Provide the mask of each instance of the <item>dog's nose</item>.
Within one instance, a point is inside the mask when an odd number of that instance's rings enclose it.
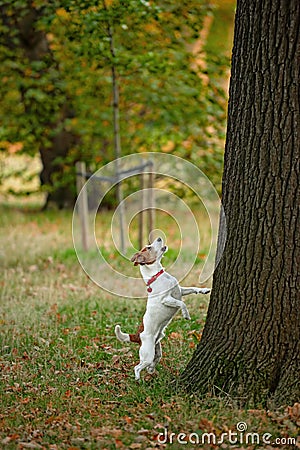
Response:
[[[161,242],[162,240],[159,236],[157,239],[158,242]]]

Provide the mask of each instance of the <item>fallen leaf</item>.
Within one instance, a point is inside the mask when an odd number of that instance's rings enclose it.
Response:
[[[188,332],[188,335],[194,337],[198,342],[200,341],[202,336],[202,332],[199,332],[195,330],[192,330]]]
[[[205,431],[208,432],[214,432],[215,430],[215,426],[214,428],[213,422],[205,418],[201,418],[203,419],[200,419],[199,426],[200,429]]]
[[[111,360],[112,364],[113,365],[119,362],[120,358],[118,355],[113,355]]]
[[[110,435],[116,438],[120,437],[123,433],[121,429],[111,429],[105,434]]]
[[[20,449],[24,448],[35,449],[40,449],[44,448],[39,444],[34,442],[19,442],[19,447]]]
[[[72,394],[71,391],[71,390],[67,390],[64,394],[63,398],[70,398]]]
[[[169,339],[176,340],[182,340],[183,338],[182,334],[181,334],[177,332],[171,332],[169,336],[171,338]]]
[[[288,406],[286,410],[287,415],[289,419],[290,419],[298,425],[300,426],[300,403],[296,403],[292,406]]]
[[[150,405],[154,404],[153,403],[152,399],[148,396],[147,398],[146,396],[145,402]]]
[[[141,443],[132,443],[129,448],[134,450],[135,449],[139,449],[143,446],[142,445]]]
[[[12,441],[19,439],[20,436],[17,434],[14,434],[10,435],[4,438],[1,442],[2,444],[6,445]]]
[[[147,435],[149,434],[149,430],[147,429],[141,428],[143,429],[138,430],[137,433],[141,435]]]
[[[148,438],[144,435],[140,435],[135,438],[135,443],[139,443],[143,442],[148,441]]]

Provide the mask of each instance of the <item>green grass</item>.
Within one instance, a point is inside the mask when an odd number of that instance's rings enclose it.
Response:
[[[114,338],[114,327],[117,322],[127,331],[136,330],[145,307],[144,301],[119,298],[99,289],[86,277],[77,261],[72,245],[71,230],[71,212],[53,212],[41,213],[0,207],[1,239],[0,243],[1,253],[1,301],[0,364],[1,370],[0,447],[7,449],[40,448],[49,449],[138,449],[165,448],[157,444],[156,437],[167,423],[170,432],[200,433],[214,432],[218,435],[229,429],[235,431],[237,422],[246,421],[249,430],[262,434],[268,432],[276,436],[294,436],[296,432],[295,417],[291,411],[273,413],[260,410],[240,410],[234,400],[209,397],[200,399],[188,396],[176,389],[176,379],[191,357],[204,326],[207,308],[207,298],[191,297],[187,300],[192,320],[186,323],[179,314],[169,326],[163,345],[163,358],[154,376],[143,374],[143,380],[139,384],[134,381],[133,367],[138,360],[138,347],[134,345],[123,345]],[[102,229],[98,232],[105,234],[111,215],[102,216]],[[171,248],[168,263],[176,256],[176,249]],[[182,444],[174,443],[166,448],[182,449]],[[120,269],[127,263],[121,258],[117,264]],[[196,281],[194,271],[189,276],[189,283]],[[189,443],[183,448],[201,448]],[[245,448],[264,448],[261,446],[241,446]],[[217,448],[206,443],[202,448]],[[195,267],[195,272],[201,263],[201,257]],[[167,229],[175,236],[177,231]]]

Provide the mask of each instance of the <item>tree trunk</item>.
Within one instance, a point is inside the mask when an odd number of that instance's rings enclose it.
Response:
[[[225,392],[246,402],[265,404],[269,400],[280,406],[299,400],[300,392],[300,293],[300,235],[299,231],[300,217],[299,207],[300,191],[299,166],[300,124],[299,101],[300,33],[300,0],[238,0],[237,5],[228,116],[228,125],[223,180],[223,199],[227,228],[227,239],[222,259],[215,271],[211,298],[202,339],[182,376],[182,382],[189,391],[203,393],[211,391],[217,394]]]
[[[70,150],[78,141],[78,137],[72,132],[65,129],[64,122],[67,118],[73,117],[73,111],[66,98],[65,103],[61,105],[59,115],[53,111],[52,118],[52,122],[48,121],[37,113],[36,114],[42,126],[53,130],[53,136],[49,141],[47,145],[41,142],[39,150],[43,167],[40,176],[41,184],[50,187],[50,191],[47,195],[47,200],[45,206],[51,201],[57,204],[60,208],[66,206],[72,206],[75,201],[75,189],[70,188],[68,184],[60,182],[64,179],[64,165],[56,160],[59,158],[66,158]],[[11,14],[11,8],[9,3],[1,6],[0,11],[2,21],[10,31],[7,35],[5,42],[7,47],[13,50],[17,48],[21,48],[24,55],[30,62],[47,60],[47,68],[43,67],[40,72],[40,78],[44,75],[47,70],[59,69],[49,46],[46,34],[38,28],[37,23],[44,9],[36,10],[33,4],[27,3],[21,4],[13,10],[15,14]],[[35,113],[36,111],[36,103],[34,98],[31,103],[25,100],[27,87],[20,88],[26,114]],[[61,186],[57,188],[53,185],[58,181]],[[11,39],[16,34],[18,39]],[[35,133],[34,126],[31,134]],[[55,91],[54,93],[46,95],[55,95]],[[55,116],[59,118],[54,120]]]
[[[60,187],[56,187],[47,194],[47,198],[43,209],[46,209],[49,203],[55,203],[59,209],[66,207],[72,207],[75,203],[76,194],[74,189],[69,184],[70,181],[64,185],[62,182],[64,175],[64,168],[62,163],[56,161],[58,157],[65,159],[68,155],[70,149],[77,143],[78,139],[72,132],[62,129],[52,138],[50,146],[40,146],[40,156],[43,167],[40,175],[41,185],[52,187],[54,186],[55,180],[59,182]],[[65,115],[64,119],[68,117]]]

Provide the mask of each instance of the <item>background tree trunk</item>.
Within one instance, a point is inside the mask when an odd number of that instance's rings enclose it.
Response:
[[[45,208],[50,201],[55,203],[61,208],[65,206],[72,206],[75,201],[76,191],[67,183],[63,183],[64,171],[64,167],[63,163],[58,161],[57,158],[65,159],[68,155],[70,150],[75,146],[79,139],[72,131],[66,130],[64,123],[66,119],[75,116],[67,98],[66,97],[65,103],[61,105],[59,114],[52,110],[52,122],[46,123],[45,118],[37,116],[43,127],[53,130],[52,136],[48,143],[41,142],[39,150],[43,167],[40,176],[41,184],[51,188],[47,196]],[[0,11],[2,23],[6,25],[10,31],[5,38],[5,43],[8,48],[13,49],[17,47],[21,49],[24,55],[31,63],[37,61],[46,61],[47,67],[41,68],[40,77],[45,71],[54,69],[59,73],[59,68],[49,47],[48,40],[45,32],[41,31],[37,25],[40,18],[43,13],[43,9],[36,10],[33,3],[24,3],[13,7],[13,15],[11,12],[12,7],[8,3],[0,6]],[[31,102],[25,100],[27,87],[25,82],[20,88],[21,95],[24,106],[25,112],[29,114],[36,111],[36,103],[34,97]],[[61,186],[57,188],[53,185],[58,181]],[[47,94],[48,96],[55,95],[55,91]],[[36,131],[33,125],[32,134]]]
[[[49,123],[50,128],[58,130],[50,141],[49,145],[40,145],[40,154],[43,167],[40,176],[41,184],[53,188],[47,195],[47,199],[44,207],[45,209],[50,202],[54,202],[60,208],[74,205],[76,195],[75,190],[64,184],[60,181],[63,177],[64,172],[63,167],[63,163],[57,162],[57,158],[65,159],[68,155],[70,149],[76,144],[78,137],[70,131],[66,130],[63,124],[66,119],[73,117],[73,112],[67,102],[61,107],[59,121],[55,123]],[[39,14],[32,5],[26,16],[19,23],[20,41],[26,55],[30,61],[43,60],[46,54],[51,67],[57,65],[49,47],[47,37],[44,32],[36,29],[36,25]],[[54,187],[55,180],[60,182],[63,186],[56,188]]]
[[[263,403],[271,399],[277,404],[285,404],[299,400],[300,346],[300,297],[299,293],[300,237],[299,229],[300,219],[299,207],[300,191],[299,167],[300,123],[299,105],[300,17],[300,2],[296,0],[238,0],[236,16],[228,117],[228,124],[223,181],[223,202],[227,225],[227,240],[223,256],[214,274],[213,287],[206,323],[201,341],[182,376],[182,381],[189,391],[204,392],[212,391],[217,394],[223,391],[242,400]]]

